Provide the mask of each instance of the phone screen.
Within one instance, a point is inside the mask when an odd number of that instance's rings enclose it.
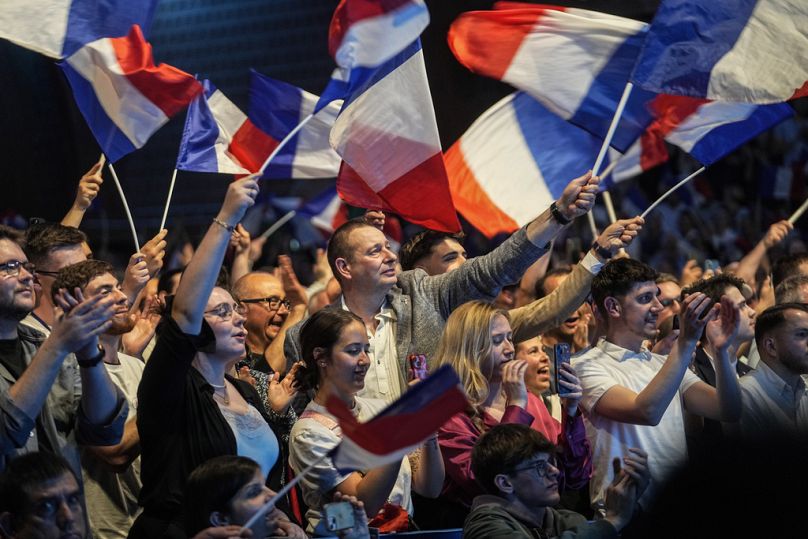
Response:
[[[559,381],[561,378],[561,365],[564,363],[570,364],[570,346],[566,343],[559,343],[553,346],[554,356],[554,369],[555,383],[558,395],[562,397],[566,396],[569,392]]]

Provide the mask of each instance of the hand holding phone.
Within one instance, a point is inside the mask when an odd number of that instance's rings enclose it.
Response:
[[[408,356],[409,372],[409,381],[418,380],[423,380],[427,378],[428,372],[427,357],[423,354],[411,354]]]
[[[338,531],[353,528],[355,524],[354,509],[350,502],[344,501],[330,503],[323,505],[323,516],[327,531]]]
[[[553,346],[555,384],[559,397],[564,397],[568,395],[570,391],[561,384],[559,382],[561,378],[561,365],[565,363],[570,364],[570,346],[566,343],[559,343]]]

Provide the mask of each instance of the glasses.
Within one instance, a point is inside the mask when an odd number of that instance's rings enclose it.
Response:
[[[516,472],[531,470],[535,470],[539,477],[544,478],[548,477],[549,473],[551,467],[557,471],[558,470],[555,458],[549,458],[551,459],[537,461],[527,466],[521,468],[517,468],[513,470],[514,474]]]
[[[673,305],[676,301],[677,304],[679,300],[675,298],[670,298],[672,299],[660,299],[659,301],[663,308],[667,308]]]
[[[54,271],[36,270],[37,275],[42,275],[46,276],[55,277],[54,278],[58,276],[60,272],[58,271]]]
[[[218,317],[223,321],[227,321],[231,319],[234,313],[244,316],[247,310],[246,306],[241,304],[236,303],[232,305],[228,304],[221,304],[210,310],[203,313],[206,314],[210,314]]]
[[[28,262],[23,262],[15,260],[0,264],[0,275],[11,277],[18,277],[22,269],[24,269],[29,273],[33,275],[35,272],[35,264]]]
[[[273,310],[278,310],[281,305],[285,306],[288,311],[291,306],[290,300],[282,299],[276,296],[272,296],[270,297],[263,298],[243,299],[239,301],[244,304],[262,304],[266,308]]]

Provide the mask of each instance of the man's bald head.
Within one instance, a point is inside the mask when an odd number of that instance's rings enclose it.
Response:
[[[232,288],[232,292],[236,300],[247,306],[245,326],[248,332],[247,343],[251,352],[261,354],[277,335],[288,314],[288,309],[282,304],[278,305],[273,309],[270,304],[274,301],[285,300],[285,293],[280,279],[269,273],[257,271],[246,274],[237,281]]]

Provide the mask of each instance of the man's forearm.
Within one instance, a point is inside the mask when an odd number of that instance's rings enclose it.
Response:
[[[740,388],[733,364],[732,364],[729,352],[726,350],[720,351],[716,363],[716,390],[718,398],[719,414],[720,420],[730,422],[739,421],[742,409]]]
[[[533,245],[543,248],[558,235],[565,225],[561,225],[553,216],[550,208],[548,208],[526,226],[526,230],[528,239]]]
[[[39,349],[30,363],[17,381],[8,390],[9,397],[20,410],[30,417],[36,417],[40,412],[59,372],[62,363],[68,354],[60,350],[53,343],[46,340]]]
[[[81,405],[85,416],[90,423],[97,425],[108,424],[116,414],[119,407],[119,394],[101,362],[93,367],[80,369],[82,385],[82,398]]]
[[[636,401],[637,405],[651,424],[657,424],[660,420],[678,391],[690,361],[682,361],[683,356],[690,358],[695,347],[696,343],[687,342],[683,344],[681,340],[677,340],[663,366],[646,387],[638,395]]]

